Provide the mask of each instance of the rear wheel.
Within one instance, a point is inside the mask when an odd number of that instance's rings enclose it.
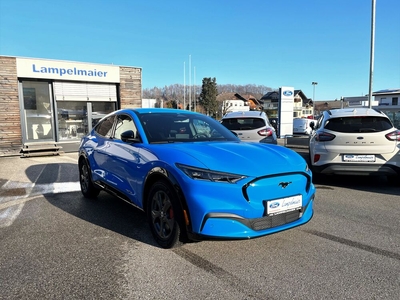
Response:
[[[159,181],[154,183],[150,190],[147,200],[147,218],[153,237],[162,248],[171,248],[180,246],[182,244],[181,237],[182,211],[178,202],[176,194],[170,185],[164,181]]]
[[[79,174],[81,191],[85,198],[96,198],[100,192],[100,190],[94,186],[91,177],[89,165],[85,159],[80,159],[79,162]]]

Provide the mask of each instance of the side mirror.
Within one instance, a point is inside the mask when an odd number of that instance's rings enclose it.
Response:
[[[124,132],[121,135],[121,140],[124,142],[140,142],[140,140],[136,138],[135,139],[135,134],[133,130],[128,130]]]

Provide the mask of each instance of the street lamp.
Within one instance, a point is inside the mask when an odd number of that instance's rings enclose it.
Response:
[[[313,88],[313,104],[315,101],[315,86],[319,83],[317,82],[312,82]]]

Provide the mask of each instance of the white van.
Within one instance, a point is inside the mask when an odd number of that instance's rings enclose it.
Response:
[[[316,120],[312,119],[304,118],[294,118],[293,121],[293,134],[305,134],[310,135],[312,132],[312,128],[310,127],[310,123],[313,122],[316,124]]]

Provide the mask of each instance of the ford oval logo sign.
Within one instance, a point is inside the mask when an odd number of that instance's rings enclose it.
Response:
[[[271,203],[269,207],[273,209],[279,207],[280,203],[279,205],[279,202],[275,202]]]
[[[289,90],[287,90],[283,92],[283,95],[286,96],[292,96],[293,94],[293,92]]]

